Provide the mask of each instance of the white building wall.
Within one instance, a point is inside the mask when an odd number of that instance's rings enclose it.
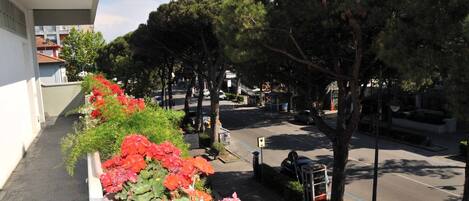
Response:
[[[28,38],[22,37],[0,28],[0,60],[0,162],[0,189],[2,188],[12,172],[30,145],[41,129],[41,124],[44,120],[42,101],[42,96],[40,88],[38,76],[39,72],[35,56],[35,50],[32,11],[24,9],[21,5],[17,5],[25,12],[27,24]]]

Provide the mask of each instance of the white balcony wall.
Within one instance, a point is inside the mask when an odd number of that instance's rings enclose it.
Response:
[[[32,11],[25,9],[22,5],[16,4],[26,14],[26,21],[27,37],[21,36],[0,27],[0,55],[0,162],[0,189],[3,187],[9,176],[23,156],[30,145],[35,138],[40,132],[41,128],[41,124],[44,120],[42,108],[42,97],[38,77],[38,67],[35,56],[34,37]]]

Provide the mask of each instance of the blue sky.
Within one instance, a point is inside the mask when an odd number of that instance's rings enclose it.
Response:
[[[107,42],[111,41],[117,37],[125,34],[136,29],[140,23],[146,23],[146,21],[150,12],[156,10],[160,4],[169,2],[169,0],[100,0],[98,6],[95,22],[95,31],[99,31],[103,33],[103,35]]]

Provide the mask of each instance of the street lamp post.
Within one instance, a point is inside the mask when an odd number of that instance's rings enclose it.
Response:
[[[382,72],[380,67],[379,89],[378,94],[378,105],[377,103],[378,111],[378,115],[376,123],[375,138],[375,150],[374,167],[373,184],[372,201],[377,201],[377,192],[378,176],[378,172],[379,150],[379,133],[381,132],[382,112]],[[391,111],[390,113],[391,113],[388,118],[390,118],[388,122],[389,123],[388,128],[388,132],[392,132],[392,112],[396,112],[399,111],[400,107],[399,101],[394,97],[393,96],[393,100],[389,101],[387,106],[388,106]],[[385,86],[388,87],[389,90],[389,86]]]
[[[375,143],[374,150],[375,148],[374,167],[373,184],[372,201],[376,201],[377,199],[377,193],[378,175],[378,171],[379,151],[379,135],[381,128],[382,108],[382,75],[381,66],[380,68],[379,86],[378,95],[377,114],[375,114]]]

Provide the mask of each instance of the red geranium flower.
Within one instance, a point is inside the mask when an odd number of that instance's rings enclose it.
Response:
[[[91,117],[95,119],[101,116],[101,113],[99,109],[96,109],[91,112]]]
[[[111,84],[109,87],[113,93],[118,95],[119,96],[123,95],[124,94],[123,91],[118,84]]]
[[[139,135],[137,135],[133,134],[135,135],[130,135],[125,137],[121,147],[122,156],[125,156],[135,154],[139,154],[143,155],[147,153],[147,150],[151,143],[145,136]]]
[[[214,174],[214,170],[210,163],[208,163],[208,161],[203,158],[199,156],[199,157],[194,158],[193,161],[194,166],[203,173],[208,174],[206,175],[213,174]]]
[[[171,191],[173,191],[180,187],[184,188],[188,188],[190,184],[188,181],[181,176],[176,174],[172,174],[172,173],[166,177],[164,182],[163,183],[165,187]]]
[[[162,166],[169,170],[171,172],[176,172],[181,168],[183,163],[182,159],[178,156],[172,155],[167,155],[161,160]]]
[[[185,192],[188,194],[191,201],[211,201],[212,199],[211,195],[210,195],[205,192],[197,190],[191,189],[184,189],[184,193]]]
[[[143,156],[136,154],[132,155],[129,155],[123,159],[121,163],[123,168],[130,170],[135,173],[139,173],[141,170],[145,168],[147,164],[146,163],[143,157]]]
[[[123,184],[128,181],[132,182],[136,182],[137,180],[137,176],[134,172],[121,168],[117,168],[108,171],[104,173],[100,176],[100,180],[104,188],[107,193],[113,193],[118,192],[123,189]]]
[[[108,169],[115,168],[121,165],[121,157],[119,156],[114,156],[114,157],[108,160],[103,163],[102,164],[102,168],[104,169]]]

